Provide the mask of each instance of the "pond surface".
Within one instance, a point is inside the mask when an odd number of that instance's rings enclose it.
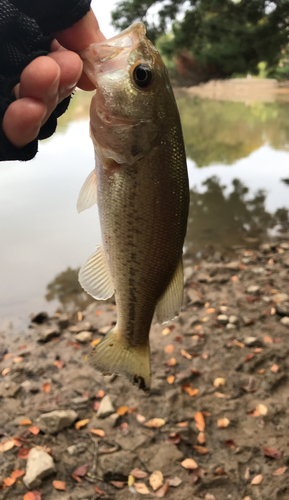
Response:
[[[7,327],[7,320],[12,319],[15,328],[25,324],[30,313],[45,310],[53,313],[60,302],[67,307],[85,299],[79,292],[76,277],[77,271],[101,240],[96,206],[78,215],[76,209],[76,203],[80,187],[94,166],[94,153],[88,131],[88,111],[91,94],[79,92],[75,96],[69,110],[59,121],[58,131],[54,136],[40,144],[38,156],[28,163],[8,162],[0,164],[0,224],[2,239],[0,250],[0,327]],[[209,246],[221,251],[226,250],[233,245],[251,243],[268,231],[288,230],[289,192],[289,103],[245,103],[200,99],[181,92],[177,98],[182,121],[187,154],[191,193],[190,214],[185,248],[188,255],[197,256]]]

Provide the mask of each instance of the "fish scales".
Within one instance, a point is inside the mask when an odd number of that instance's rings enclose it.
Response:
[[[143,389],[148,390],[150,385],[149,332],[154,313],[160,322],[172,319],[180,310],[183,286],[182,263],[182,249],[185,236],[189,202],[189,192],[185,153],[178,111],[165,68],[156,50],[146,38],[143,25],[138,23],[113,39],[94,46],[86,56],[88,62],[84,66],[97,89],[91,105],[91,132],[96,154],[96,171],[82,188],[79,201],[80,210],[92,206],[93,181],[97,180],[97,198],[103,243],[80,271],[80,281],[85,290],[96,298],[109,298],[114,292],[117,309],[117,324],[95,348],[91,356],[91,364],[104,373],[117,373],[124,374]],[[150,71],[153,77],[144,88],[144,78],[151,78]]]

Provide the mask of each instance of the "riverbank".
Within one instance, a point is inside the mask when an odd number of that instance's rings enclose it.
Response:
[[[212,80],[207,83],[189,87],[185,90],[188,94],[208,99],[241,102],[289,102],[289,82],[279,82],[273,79],[235,78],[237,79],[219,80]]]
[[[120,500],[160,497],[177,500],[223,500],[229,498],[236,500],[285,500],[288,496],[289,452],[288,437],[289,267],[289,239],[284,238],[264,244],[257,249],[235,248],[233,258],[217,252],[206,256],[196,265],[186,265],[184,304],[179,318],[166,325],[153,324],[151,333],[152,389],[149,396],[139,391],[123,378],[105,377],[91,369],[86,361],[94,343],[98,342],[116,320],[116,310],[113,303],[93,303],[75,316],[38,314],[23,337],[3,335],[0,340],[1,363],[0,396],[1,425],[0,460],[0,499],[91,500],[99,498]],[[24,497],[28,491],[41,492],[37,495]],[[156,471],[162,472],[154,475],[156,483],[149,477]],[[155,494],[151,484],[157,485]]]

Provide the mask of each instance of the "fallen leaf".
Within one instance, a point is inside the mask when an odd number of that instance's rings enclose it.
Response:
[[[38,491],[30,491],[24,495],[23,500],[41,500],[41,493]]]
[[[203,444],[206,442],[206,437],[204,432],[200,432],[197,437],[197,439],[198,443],[202,445]]]
[[[203,432],[205,429],[205,420],[203,415],[202,412],[198,411],[194,416],[195,423],[195,427],[201,432]]]
[[[143,423],[144,423],[146,419],[143,415],[139,414],[137,414],[136,417],[137,421],[142,424]]]
[[[226,474],[225,470],[220,467],[217,467],[214,472],[214,473],[215,476],[219,476],[226,475]]]
[[[98,401],[94,401],[92,404],[92,408],[94,411],[98,411],[100,404],[100,402]]]
[[[182,482],[182,481],[179,477],[175,476],[176,477],[167,479],[167,484],[171,487],[178,487]]]
[[[156,491],[154,496],[157,497],[162,497],[160,498],[164,497],[169,487],[169,485],[166,481],[165,484],[160,488]]]
[[[32,421],[28,419],[22,419],[19,424],[20,425],[31,425],[32,423]]]
[[[130,488],[135,482],[135,478],[131,475],[129,475],[128,478],[128,487]]]
[[[60,360],[55,360],[53,364],[59,369],[63,369],[62,368],[64,365],[64,361]]]
[[[166,365],[170,367],[174,366],[178,363],[177,362],[175,358],[172,358],[166,362]]]
[[[273,473],[274,476],[278,476],[283,475],[285,471],[286,471],[288,467],[287,466],[283,466],[283,467],[276,469]]]
[[[167,345],[164,349],[165,353],[169,354],[173,352],[174,350],[174,345],[170,344],[171,345]]]
[[[54,480],[52,482],[53,487],[57,490],[65,491],[66,487],[66,483],[64,481]]]
[[[192,359],[192,357],[188,352],[183,349],[181,349],[180,352],[181,355],[187,359]]]
[[[197,463],[194,459],[190,458],[187,458],[181,462],[181,465],[186,469],[188,469],[193,470],[198,468],[198,464]]]
[[[25,474],[25,471],[21,470],[14,470],[11,474],[11,476],[12,478],[16,478],[20,477]]]
[[[173,384],[175,380],[175,376],[173,375],[169,376],[168,375],[167,380],[168,384],[172,385]]]
[[[51,389],[51,383],[49,382],[47,382],[42,385],[42,389],[45,393],[49,393]]]
[[[81,322],[83,318],[83,315],[81,311],[78,311],[77,314],[77,318],[78,322]]]
[[[11,449],[15,446],[15,444],[13,440],[7,440],[0,443],[0,452],[5,452]]]
[[[144,478],[148,476],[148,473],[137,468],[134,468],[130,473],[134,478],[139,479]]]
[[[18,356],[14,358],[13,361],[14,363],[18,363],[22,361],[23,361],[24,358],[20,356]]]
[[[137,411],[137,407],[135,406],[131,406],[133,407],[129,407],[128,412],[128,414],[135,413],[133,412]]]
[[[23,459],[27,459],[30,452],[30,448],[23,448],[17,453],[17,457]]]
[[[272,344],[273,342],[272,336],[271,338],[269,335],[265,335],[263,338],[264,342],[267,343]]]
[[[155,418],[151,419],[144,424],[146,427],[153,428],[158,428],[164,425],[165,425],[165,420],[161,418]]]
[[[117,414],[121,416],[125,415],[128,412],[129,408],[128,406],[122,406],[117,409]]]
[[[235,339],[233,342],[234,344],[241,348],[244,348],[245,346],[245,344],[240,342]]]
[[[183,428],[183,427],[187,427],[188,425],[188,421],[182,421],[184,422],[180,422],[176,424],[177,426]]]
[[[68,339],[67,344],[68,346],[72,346],[76,348],[76,349],[80,349],[81,347],[81,346],[78,342],[69,340]]]
[[[230,420],[227,418],[226,417],[219,419],[217,422],[218,429],[219,428],[224,428],[228,427],[229,423],[230,425]]]
[[[204,500],[216,500],[216,498],[213,494],[209,493],[207,493],[204,498]]]
[[[101,429],[90,429],[90,431],[91,433],[100,437],[104,437],[105,435],[105,431],[104,431]]]
[[[235,440],[230,439],[228,440],[224,440],[223,443],[226,447],[233,449],[237,446],[236,445],[234,441]]]
[[[9,487],[9,486],[13,485],[16,481],[16,478],[8,477],[6,478],[4,478],[3,481],[4,484]]]
[[[94,340],[90,342],[90,346],[94,347],[95,346],[99,344],[101,340],[102,339],[94,339]]]
[[[84,419],[82,420],[81,420],[75,423],[75,429],[78,430],[83,427],[88,423],[89,423],[90,419]]]
[[[236,276],[232,276],[231,279],[233,281],[238,281],[238,277]]]
[[[205,311],[209,314],[213,314],[215,311],[215,309],[213,308],[209,308]]]
[[[99,399],[102,399],[104,397],[105,393],[103,390],[99,390],[95,397]]]
[[[163,476],[162,472],[157,470],[158,471],[155,471],[151,474],[149,479],[149,483],[153,490],[155,491],[160,488],[163,484],[164,479]]]
[[[191,384],[184,384],[180,387],[182,387],[182,390],[186,392],[192,397],[198,394],[199,393],[199,389],[194,389],[189,385]]]
[[[5,368],[4,370],[3,368],[2,375],[3,377],[7,375],[11,370],[11,368]]]
[[[170,328],[166,327],[168,328],[163,329],[162,331],[162,335],[167,336],[170,332],[171,331]]]
[[[251,480],[250,479],[250,471],[249,467],[247,467],[244,474],[244,479],[247,481]]]
[[[73,473],[75,475],[79,477],[84,477],[87,473],[88,465],[86,462],[85,464],[77,468]]]
[[[79,483],[83,482],[82,481],[82,479],[80,477],[73,473],[71,477],[76,481]]]
[[[134,483],[134,487],[137,492],[141,494],[150,494],[150,492],[146,485],[143,483]]]
[[[29,431],[34,435],[38,435],[40,431],[40,428],[37,426],[32,426],[34,427],[29,427]]]
[[[268,410],[267,406],[261,403],[256,406],[256,409],[259,413],[259,415],[264,416],[266,416],[268,412]]]
[[[280,451],[274,448],[265,447],[263,446],[262,448],[264,455],[275,459],[281,459],[282,455]]]
[[[262,482],[263,478],[262,474],[258,474],[260,475],[257,475],[252,479],[251,484],[254,485],[258,485]]]
[[[105,492],[101,490],[98,486],[95,486],[95,491],[100,495],[106,494],[105,493]]]
[[[125,482],[121,481],[110,481],[110,485],[111,484],[118,489],[122,489],[125,485]]]
[[[277,364],[273,364],[270,369],[272,373],[277,373],[279,369],[279,366]]]
[[[174,432],[169,435],[168,439],[171,444],[179,444],[181,440],[181,437],[179,433],[178,432]]]
[[[193,448],[200,454],[206,454],[208,453],[208,449],[202,446],[194,445]]]
[[[225,385],[226,383],[226,379],[221,377],[219,377],[215,379],[213,384],[215,388],[218,388]]]
[[[262,373],[263,375],[265,371],[264,367],[263,369],[258,370],[258,373],[262,375]]]
[[[21,439],[16,436],[12,438],[13,441],[15,446],[20,447],[24,444],[23,443]]]

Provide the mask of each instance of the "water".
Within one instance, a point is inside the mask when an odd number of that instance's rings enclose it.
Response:
[[[75,97],[69,110],[60,120],[58,131],[53,137],[40,144],[39,153],[33,161],[25,163],[9,162],[0,164],[0,224],[2,239],[0,250],[0,327],[12,318],[15,328],[26,323],[29,313],[41,310],[55,311],[60,302],[66,306],[80,303],[84,296],[80,296],[76,278],[77,271],[101,240],[96,207],[77,215],[76,202],[81,185],[94,166],[93,149],[88,132],[88,107],[91,96],[80,92]],[[221,101],[201,100],[182,93],[177,97],[185,136],[191,192],[191,201],[186,250],[189,255],[194,255],[210,246],[222,251],[233,245],[253,241],[268,231],[288,229],[289,187],[289,103],[244,103]]]

